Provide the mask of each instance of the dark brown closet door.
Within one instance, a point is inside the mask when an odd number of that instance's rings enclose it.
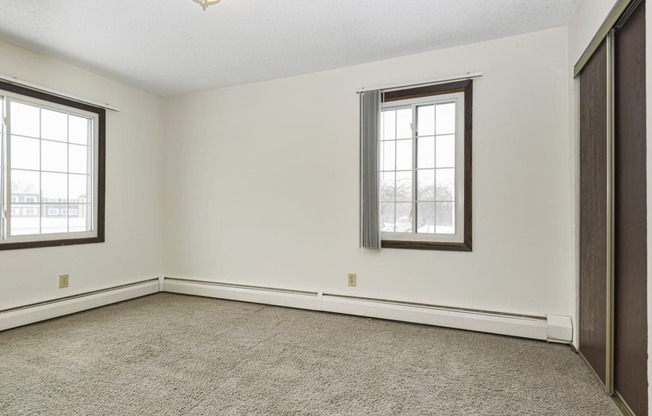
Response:
[[[580,271],[580,317],[579,321],[580,341],[580,351],[598,375],[602,382],[606,384],[607,328],[607,136],[607,57],[606,44],[604,41],[583,69],[580,78]]]
[[[615,112],[614,161],[615,175],[614,179],[615,201],[614,256],[615,278],[615,336],[614,341],[615,359],[614,386],[621,397],[637,415],[647,415],[648,400],[647,395],[647,282],[646,164],[645,21],[645,5],[641,3],[615,34]]]

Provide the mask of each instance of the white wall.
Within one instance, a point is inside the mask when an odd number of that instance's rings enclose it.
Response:
[[[569,63],[571,67],[576,63],[611,10],[618,0],[579,0],[576,10],[568,26]],[[652,233],[649,229],[649,225],[652,224],[652,168],[652,146],[647,145],[647,199],[648,213],[647,217],[648,229],[648,241],[647,245],[648,253],[648,297],[648,355],[652,355],[652,346],[650,342],[652,331],[652,277]],[[652,23],[650,19],[650,7],[648,3],[646,13],[646,49],[647,74],[646,78],[647,116],[647,124],[648,138],[652,133],[652,82],[652,65],[650,65],[652,54]],[[572,85],[571,90],[571,108],[578,108],[577,85]],[[579,159],[576,146],[573,157],[577,159],[574,175],[576,178],[579,174]],[[577,124],[571,119],[571,131],[577,132],[574,136],[574,142],[578,144]],[[652,365],[648,359],[648,381],[652,376]],[[648,386],[648,397],[652,397],[652,385]],[[652,416],[652,408],[648,409],[648,414]],[[579,193],[575,197],[579,199]]]
[[[566,28],[555,29],[342,69],[182,96],[166,100],[166,223],[165,272],[169,276],[328,292],[529,314],[574,315],[574,258],[570,210],[572,191],[570,179],[568,61]],[[355,92],[358,87],[418,80],[481,70],[485,75],[474,83],[473,192],[473,253],[384,249],[379,253],[358,248],[358,101]],[[358,288],[346,287],[346,272],[358,272]]]
[[[568,38],[570,65],[574,66],[602,24],[617,1],[618,0],[577,0],[579,1],[568,25]]]
[[[50,248],[0,251],[0,309],[17,306],[155,277],[162,275],[161,243],[162,165],[162,132],[161,121],[162,99],[80,69],[0,41],[0,73],[101,102],[107,102],[121,109],[119,113],[108,111],[107,119],[106,243]],[[62,273],[70,273],[70,288],[58,290],[58,275]]]

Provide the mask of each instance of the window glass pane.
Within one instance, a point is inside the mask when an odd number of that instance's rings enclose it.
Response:
[[[69,177],[69,198],[70,202],[93,202],[90,194],[90,176],[70,174]]]
[[[394,201],[395,199],[396,184],[395,183],[395,174],[392,170],[392,172],[382,172],[380,180],[380,201]]]
[[[386,232],[394,232],[394,203],[381,203],[381,231]]]
[[[54,173],[41,173],[41,190],[42,202],[67,202],[68,198],[68,191],[67,187],[68,183],[67,178],[68,174]]]
[[[382,135],[381,140],[394,140],[396,137],[396,111],[391,110],[389,111],[382,111],[382,124],[383,126],[382,131]]]
[[[397,188],[396,191],[396,201],[412,201],[412,172],[410,171],[408,172],[397,172],[396,175]]]
[[[89,134],[90,120],[85,118],[70,115],[68,120],[69,126],[69,142],[84,145],[89,145]]]
[[[40,230],[40,205],[16,205],[15,208],[19,211],[17,215],[12,216],[11,221],[11,226],[10,235],[24,235],[39,234]]]
[[[395,170],[395,141],[389,141],[381,143],[381,170]]]
[[[434,169],[429,169],[427,170],[421,170],[417,171],[418,182],[417,189],[417,199],[420,201],[434,201],[435,191],[435,173]]]
[[[68,231],[67,221],[68,223],[67,214],[67,205],[44,204],[41,209],[41,234],[64,233]]]
[[[436,162],[438,168],[447,167],[455,167],[455,135],[447,135],[445,136],[438,136],[436,140],[437,141],[436,148]]]
[[[91,223],[92,204],[71,204],[68,209],[68,213],[69,229],[70,232],[78,232],[91,231],[92,229]]]
[[[67,121],[67,115],[60,112],[43,109],[41,111],[41,137],[48,140],[67,141],[68,132]]]
[[[11,167],[18,169],[29,169],[38,170],[40,166],[40,140],[16,136],[12,136],[11,141]]]
[[[455,103],[448,103],[444,104],[438,104],[436,107],[436,134],[450,134],[455,133]]]
[[[30,136],[36,138],[40,136],[40,131],[39,108],[34,106],[15,102],[11,102],[10,107],[10,113],[11,133],[17,135]]]
[[[396,213],[395,232],[412,232],[412,203],[396,203]]]
[[[442,202],[444,203],[436,202],[436,233],[441,234],[455,234],[455,225],[454,206],[454,202]]]
[[[418,125],[417,132],[419,136],[435,135],[434,134],[435,118],[434,105],[430,105],[426,106],[419,106],[417,115],[418,121]]]
[[[74,173],[86,174],[90,172],[88,172],[88,159],[89,147],[85,146],[71,145],[69,147],[69,172]]]
[[[13,201],[15,197],[20,202],[33,202],[35,203],[40,201],[39,194],[40,196],[40,176],[38,172],[24,171],[11,169],[11,196]]]
[[[42,154],[41,165],[41,169],[47,171],[66,172],[68,166],[67,149],[68,145],[64,143],[46,141],[42,141],[41,144]]]
[[[412,110],[411,108],[396,110],[397,120],[396,119],[397,127],[397,139],[406,138],[412,138],[412,130],[411,126],[412,122]]]
[[[400,140],[396,142],[396,151],[397,155],[396,160],[396,170],[408,170],[412,169],[412,140]]]
[[[435,233],[435,204],[428,202],[419,202],[417,205],[417,233]]]
[[[434,168],[435,166],[434,162],[435,162],[435,137],[418,137],[417,162],[417,166],[419,169],[430,168]]]
[[[454,201],[455,189],[455,169],[437,169],[436,174],[436,201]]]

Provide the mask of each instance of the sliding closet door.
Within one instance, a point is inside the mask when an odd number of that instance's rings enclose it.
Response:
[[[647,304],[646,300],[647,286],[646,158],[645,29],[645,5],[641,4],[615,33],[615,117],[614,154],[615,174],[614,178],[615,200],[614,256],[615,308],[615,336],[614,340],[615,360],[615,390],[637,415],[647,415]]]
[[[580,351],[592,367],[603,383],[607,383],[607,285],[608,278],[607,213],[607,128],[607,104],[608,100],[607,87],[607,47],[604,41],[582,70],[580,78],[580,320],[579,324],[580,338]]]

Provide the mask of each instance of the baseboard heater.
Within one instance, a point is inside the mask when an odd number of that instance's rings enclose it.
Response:
[[[0,310],[0,331],[66,315],[135,298],[159,292],[160,288],[160,280],[156,278],[100,290],[78,294],[10,309]]]
[[[572,342],[572,323],[570,317],[557,315],[536,316],[513,314],[381,299],[377,299],[325,293],[233,284],[199,280],[165,277],[160,290],[168,292],[289,307],[408,322],[460,329],[541,340],[566,344]]]

